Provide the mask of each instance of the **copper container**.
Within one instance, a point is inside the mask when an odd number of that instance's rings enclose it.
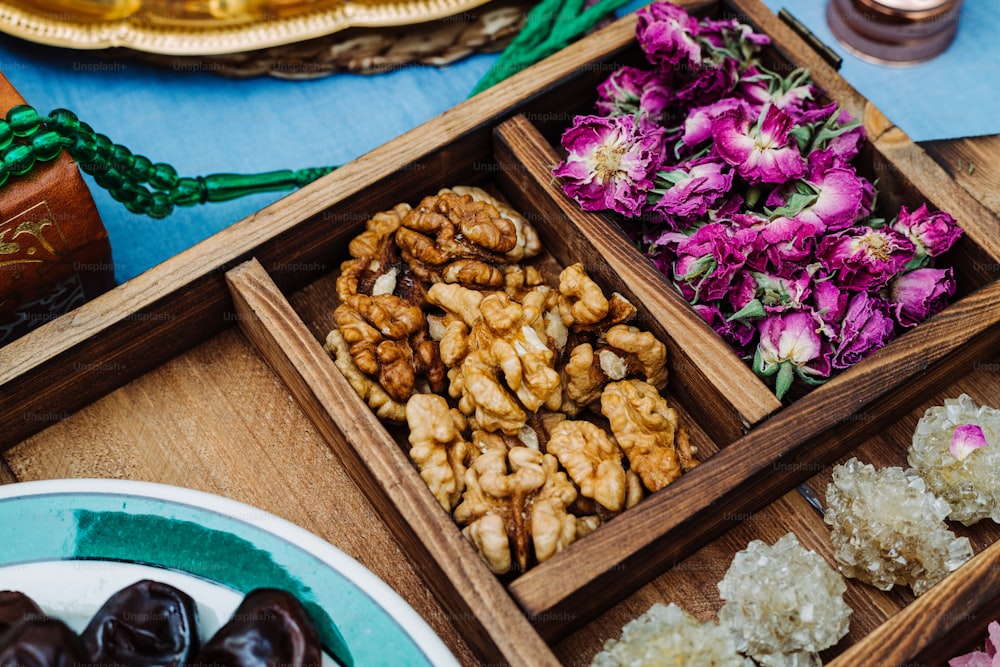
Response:
[[[914,64],[934,58],[948,48],[957,33],[962,0],[829,0],[827,8],[827,20],[833,34],[846,49],[863,59],[881,64],[900,65]]]

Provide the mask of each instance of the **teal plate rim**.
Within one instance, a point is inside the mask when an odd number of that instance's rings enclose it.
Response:
[[[350,556],[318,536],[286,520],[242,502],[193,489],[157,483],[114,479],[66,479],[19,482],[0,486],[0,572],[9,567],[47,561],[93,561],[122,562],[168,569],[242,592],[261,586],[276,586],[295,592],[311,612],[328,649],[345,643],[357,665],[427,665],[458,666],[457,661],[433,630],[389,585]]]

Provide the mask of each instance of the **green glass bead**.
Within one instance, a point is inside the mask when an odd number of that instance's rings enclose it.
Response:
[[[15,136],[23,137],[31,134],[38,128],[42,121],[36,110],[29,106],[23,104],[12,107],[8,112],[6,118]]]
[[[138,195],[140,191],[140,187],[127,182],[118,188],[109,190],[110,195],[117,201],[124,203],[132,202]]]
[[[153,166],[153,172],[150,177],[149,181],[151,185],[159,189],[165,190],[169,190],[175,187],[178,180],[178,176],[176,170],[171,165],[164,163],[158,163]]]
[[[99,155],[105,158],[110,158],[113,151],[114,143],[105,135],[96,133],[94,141],[96,150]]]
[[[171,200],[175,205],[182,206],[191,206],[202,203],[204,193],[200,183],[197,179],[185,177],[178,179],[177,186],[171,191]]]
[[[9,146],[13,139],[14,134],[10,126],[6,121],[0,120],[0,150],[2,150]]]
[[[154,192],[152,195],[152,203],[149,207],[147,213],[150,217],[158,219],[167,217],[173,212],[173,205],[170,201],[169,195],[164,192]]]
[[[116,189],[125,185],[126,181],[122,174],[111,165],[108,168],[95,174],[95,182],[101,187],[108,190]]]
[[[90,125],[85,122],[81,121],[79,122],[78,131],[93,137],[97,134]]]
[[[126,209],[133,213],[140,214],[145,214],[152,203],[152,198],[149,192],[143,189],[138,191],[135,198],[131,201],[125,203]]]
[[[67,147],[67,151],[77,162],[81,163],[93,160],[96,154],[93,137],[85,133],[78,131],[73,131],[67,137],[70,142]]]
[[[28,172],[34,166],[35,158],[32,149],[29,145],[17,145],[6,150],[3,156],[4,169],[15,175],[22,175]]]
[[[64,136],[68,136],[70,133],[79,129],[81,124],[78,118],[71,110],[60,108],[50,112],[46,121],[46,126]]]
[[[95,176],[104,172],[108,167],[105,162],[96,157],[92,158],[94,159],[83,161],[78,161],[79,167],[86,173]]]
[[[47,161],[53,159],[59,155],[62,149],[63,141],[59,134],[51,130],[44,130],[35,134],[31,139],[31,144],[35,157],[40,161]]]
[[[116,143],[112,148],[110,159],[111,163],[119,170],[127,170],[131,169],[132,163],[132,152],[126,147]]]
[[[9,173],[5,170],[7,169],[0,168],[0,186],[1,186],[7,181],[9,177]]]
[[[132,155],[132,166],[130,176],[130,180],[136,183],[145,183],[149,181],[153,173],[153,164],[147,157],[140,155]]]

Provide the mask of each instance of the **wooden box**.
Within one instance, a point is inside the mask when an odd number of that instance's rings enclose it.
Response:
[[[607,218],[582,212],[551,179],[559,132],[592,103],[595,85],[619,64],[637,61],[633,18],[623,19],[525,72],[385,145],[0,351],[0,388],[6,408],[0,416],[1,447],[9,447],[236,324],[270,365],[384,520],[469,647],[486,663],[551,664],[592,654],[628,620],[657,600],[675,601],[707,619],[719,608],[715,585],[735,551],[754,538],[773,540],[789,530],[832,561],[823,521],[796,487],[806,482],[820,494],[829,465],[854,453],[897,463],[905,454],[905,440],[887,453],[871,454],[890,432],[902,439],[925,408],[966,385],[981,387],[978,399],[1000,405],[996,357],[1000,335],[1000,236],[994,215],[957,186],[926,154],[861,98],[799,38],[756,0],[683,2],[695,11],[732,14],[773,36],[772,58],[810,68],[818,85],[856,117],[863,118],[870,138],[864,152],[869,175],[877,175],[889,204],[928,205],[951,212],[967,232],[945,260],[955,267],[961,293],[953,304],[856,366],[784,406],[673,291]],[[372,214],[458,184],[479,185],[500,193],[538,228],[548,254],[562,266],[581,261],[606,292],[620,291],[638,307],[642,326],[654,332],[669,349],[670,382],[666,393],[690,425],[702,464],[551,559],[513,578],[498,578],[489,571],[415,471],[397,434],[385,428],[351,388],[322,348],[336,302],[334,280],[348,244]],[[961,640],[974,643],[985,633],[985,611],[996,610],[996,595],[988,590],[1000,568],[995,526],[973,529],[978,557],[946,581],[956,595],[913,599],[851,584],[849,599],[866,612],[829,658],[853,645],[859,651],[892,636],[894,656],[937,656],[958,624],[945,614],[924,623],[925,632],[898,641],[896,612],[944,604],[956,614],[976,614],[983,626]]]

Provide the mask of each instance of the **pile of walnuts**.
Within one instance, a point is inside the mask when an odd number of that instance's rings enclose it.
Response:
[[[666,347],[651,334],[629,324],[637,310],[620,294],[605,295],[579,263],[561,270],[557,287],[546,284],[539,269],[526,262],[539,254],[542,246],[533,227],[512,209],[479,188],[456,187],[425,198],[414,209],[405,204],[375,215],[349,246],[350,259],[343,263],[337,284],[339,302],[325,347],[356,391],[382,419],[408,424],[410,456],[441,506],[454,517],[492,571],[502,575],[543,561],[696,465],[687,432],[660,392],[667,384]]]

